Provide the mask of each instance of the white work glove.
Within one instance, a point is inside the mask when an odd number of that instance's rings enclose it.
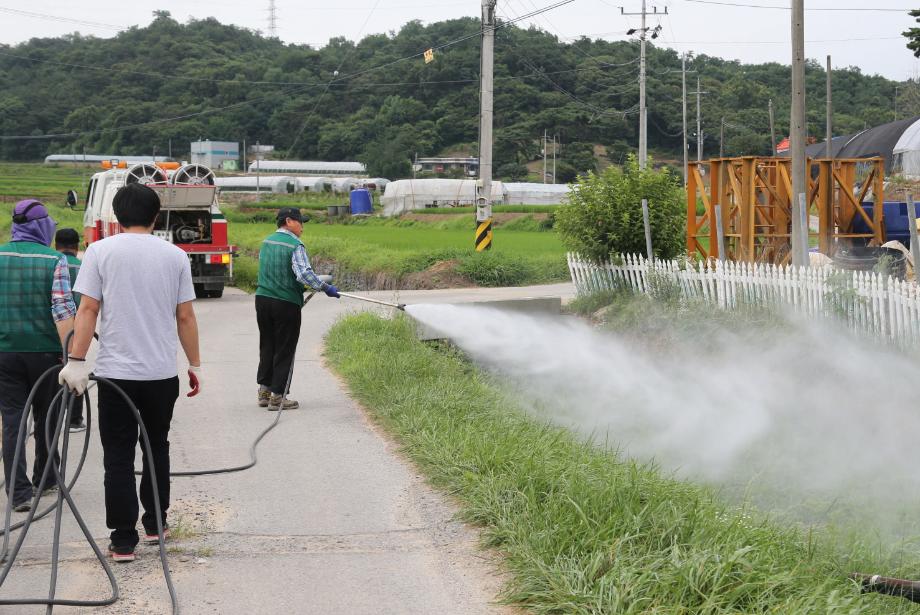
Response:
[[[67,386],[72,392],[78,395],[82,395],[86,390],[89,383],[89,377],[93,367],[92,362],[79,359],[69,358],[66,364],[59,373],[58,380],[59,384]]]
[[[194,397],[200,392],[202,379],[202,366],[192,366],[190,365],[188,369],[189,384],[190,390],[186,397]]]

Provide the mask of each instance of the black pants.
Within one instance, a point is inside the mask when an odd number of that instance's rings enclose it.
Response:
[[[291,302],[256,295],[255,302],[259,332],[260,360],[257,375],[258,384],[268,387],[273,394],[287,394],[286,388],[288,376],[293,364],[301,326],[301,307]]]
[[[47,443],[45,436],[45,424],[49,417],[49,403],[59,388],[57,374],[53,373],[46,378],[33,400],[35,454],[32,482],[27,479],[26,451],[23,447],[15,474],[15,478],[11,479],[13,460],[25,403],[31,390],[39,378],[48,368],[60,365],[60,353],[14,353],[0,352],[0,411],[3,434],[2,440],[5,487],[8,497],[11,483],[13,487],[13,504],[17,505],[31,499],[33,495],[33,484],[37,487],[48,460]],[[49,431],[53,434],[58,411],[51,412]],[[52,470],[46,482],[46,488],[57,484]]]
[[[139,539],[136,527],[139,511],[134,470],[135,451],[139,441],[139,427],[129,406],[114,389],[104,384],[99,384],[99,429],[103,452],[106,523],[111,532],[111,541],[116,547],[135,546]],[[111,379],[113,383],[121,387],[138,409],[150,439],[162,516],[161,520],[165,525],[170,493],[169,432],[174,406],[179,394],[178,376],[164,380],[140,381]],[[140,500],[144,510],[142,524],[148,534],[155,534],[157,529],[152,484],[150,473],[150,460],[142,446],[143,469],[140,487]]]

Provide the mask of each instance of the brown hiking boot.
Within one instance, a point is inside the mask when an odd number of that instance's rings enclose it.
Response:
[[[295,400],[291,400],[284,397],[280,394],[271,394],[267,407],[268,411],[290,410],[299,408],[299,403]]]
[[[269,404],[271,394],[269,390],[260,388],[258,392],[258,396],[257,399],[259,407],[267,407]]]

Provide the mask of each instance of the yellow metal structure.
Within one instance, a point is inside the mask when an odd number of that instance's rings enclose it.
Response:
[[[730,260],[763,263],[788,264],[791,260],[791,160],[787,158],[759,157],[719,158],[689,164],[687,192],[687,247],[690,257],[719,258],[715,207],[721,211],[726,257]],[[878,246],[885,242],[882,207],[874,207],[869,215],[862,204],[869,196],[876,204],[884,201],[884,160],[880,158],[808,160],[808,212],[812,221],[817,215],[819,230],[811,232],[822,253],[832,256],[837,249],[856,243]],[[858,215],[870,232],[854,232],[853,223]]]

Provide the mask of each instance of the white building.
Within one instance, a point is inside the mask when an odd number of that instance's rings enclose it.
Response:
[[[191,162],[211,168],[220,168],[222,163],[227,160],[240,161],[240,150],[239,143],[235,142],[225,142],[205,140],[191,143]]]

